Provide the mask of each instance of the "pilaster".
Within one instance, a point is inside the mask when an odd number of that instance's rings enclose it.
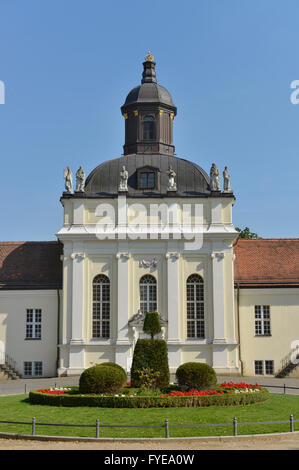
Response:
[[[131,343],[128,336],[129,303],[129,260],[131,255],[126,251],[121,251],[116,254],[117,262],[117,279],[118,281],[117,288],[117,339],[115,349],[115,359],[116,363],[122,366],[127,371],[130,367],[130,359]]]
[[[179,344],[180,340],[180,336],[179,329],[180,325],[179,310],[179,258],[180,256],[178,252],[166,252],[167,268],[167,294],[168,328],[168,338],[167,342],[168,348],[169,365],[171,372],[175,371],[179,364],[181,364],[181,348]]]

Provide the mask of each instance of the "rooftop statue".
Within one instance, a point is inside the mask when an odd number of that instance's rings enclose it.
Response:
[[[72,173],[69,166],[67,166],[64,170],[65,188],[67,193],[71,194],[73,190]]]
[[[230,185],[230,175],[228,173],[228,168],[226,165],[223,172],[223,191],[228,193],[232,193],[233,192]]]
[[[177,189],[175,178],[176,178],[176,173],[172,168],[170,165],[168,172],[167,172],[169,180],[168,183],[168,191],[176,191]]]
[[[76,173],[76,192],[84,192],[85,182],[85,173],[81,165],[80,167]]]
[[[120,176],[119,191],[128,191],[128,184],[127,186],[128,180],[128,171],[127,171],[125,166],[123,166],[122,169],[121,173],[120,171]]]
[[[217,164],[213,163],[210,172],[210,187],[211,191],[221,191],[220,176],[219,170],[216,165]]]

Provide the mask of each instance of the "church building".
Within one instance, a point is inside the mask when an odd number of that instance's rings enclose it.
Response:
[[[145,313],[155,311],[159,312],[162,328],[161,337],[167,341],[170,372],[174,373],[180,364],[191,361],[206,362],[220,375],[296,375],[299,343],[299,239],[239,239],[232,218],[235,199],[225,161],[220,171],[213,162],[208,173],[191,161],[176,156],[173,135],[173,130],[177,109],[169,92],[157,82],[154,59],[149,52],[144,61],[141,84],[130,91],[121,109],[125,126],[125,139],[122,156],[100,164],[86,178],[83,166],[77,171],[75,188],[70,167],[65,170],[65,189],[60,199],[64,213],[64,223],[57,235],[57,242],[0,242],[0,367],[7,376],[42,377],[79,375],[86,368],[94,364],[109,361],[116,362],[129,372],[137,338],[146,336],[142,330]]]

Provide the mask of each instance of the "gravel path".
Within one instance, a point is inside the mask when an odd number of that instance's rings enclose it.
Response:
[[[28,441],[9,439],[0,439],[0,450],[103,450],[101,451],[120,450],[126,451],[135,450],[149,450],[153,451],[166,450],[182,450],[186,451],[199,450],[299,450],[299,434],[292,436],[283,436],[251,438],[231,439],[229,440],[219,439],[211,441],[205,440],[181,440],[137,442],[76,442],[58,442]]]

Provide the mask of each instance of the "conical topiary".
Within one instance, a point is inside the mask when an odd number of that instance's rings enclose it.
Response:
[[[145,333],[150,335],[152,339],[153,339],[155,335],[161,332],[161,326],[158,312],[149,312],[147,313],[144,321],[143,330]]]

